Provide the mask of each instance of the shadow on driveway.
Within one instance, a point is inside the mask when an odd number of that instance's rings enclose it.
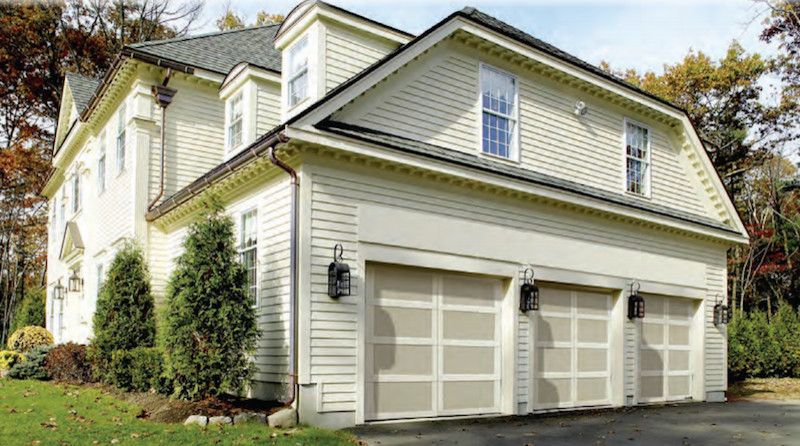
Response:
[[[741,401],[730,403],[704,403],[641,407],[567,414],[534,415],[510,417],[430,421],[366,425],[353,428],[352,432],[370,445],[394,446],[405,445],[458,445],[462,446],[483,445],[565,445],[641,445],[645,446],[666,445],[741,445],[745,446],[800,445],[800,401]]]

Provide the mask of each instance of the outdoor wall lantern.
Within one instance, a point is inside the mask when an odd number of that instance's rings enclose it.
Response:
[[[53,292],[53,298],[56,300],[63,300],[64,296],[65,290],[64,286],[61,283],[60,278],[55,286],[54,285]]]
[[[350,269],[348,265],[343,262],[343,248],[341,244],[337,244],[334,248],[333,262],[329,265],[328,272],[328,295],[332,298],[338,298],[344,296],[349,296],[351,293],[351,288]]]
[[[523,274],[523,284],[521,285],[520,296],[520,311],[524,313],[531,311],[539,311],[539,288],[535,285],[534,278],[534,273],[531,268],[527,268]]]
[[[717,326],[729,323],[732,316],[732,309],[721,301],[718,295],[718,300],[714,307],[713,317],[714,325]]]
[[[68,284],[68,288],[70,292],[80,292],[82,288],[83,284],[83,280],[78,274],[78,270],[73,270],[73,274],[69,278]]]
[[[637,318],[642,319],[645,317],[645,302],[643,298],[639,295],[640,285],[636,280],[631,283],[631,293],[628,299],[628,318],[632,320]]]

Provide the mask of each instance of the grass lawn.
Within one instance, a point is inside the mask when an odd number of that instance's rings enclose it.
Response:
[[[0,445],[72,445],[113,444],[125,445],[178,444],[183,446],[194,445],[248,445],[252,444],[283,445],[351,445],[355,442],[349,434],[308,427],[302,427],[288,431],[272,430],[267,425],[210,426],[205,428],[155,422],[136,418],[142,409],[134,404],[119,400],[96,388],[58,384],[47,382],[0,379]]]
[[[782,400],[800,400],[800,379],[794,378],[772,378],[768,379],[750,379],[732,384],[729,388],[728,393],[730,399],[759,399]]]

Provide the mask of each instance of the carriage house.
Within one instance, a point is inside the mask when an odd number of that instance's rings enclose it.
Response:
[[[466,415],[521,414],[589,407],[612,407],[670,401],[723,401],[726,388],[726,326],[714,318],[715,306],[726,301],[726,250],[748,240],[747,234],[685,111],[473,8],[456,11],[417,37],[319,1],[299,4],[281,24],[127,46],[102,80],[67,75],[58,124],[52,175],[43,192],[50,200],[47,323],[58,342],[86,342],[92,335],[92,318],[103,273],[121,242],[133,238],[143,247],[159,305],[188,226],[197,218],[205,192],[218,194],[235,222],[261,333],[253,358],[258,370],[250,392],[259,398],[292,400],[302,422],[338,427],[373,421]]]

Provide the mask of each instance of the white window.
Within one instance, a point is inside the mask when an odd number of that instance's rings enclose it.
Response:
[[[259,306],[258,285],[258,273],[257,234],[258,230],[257,213],[256,209],[241,214],[240,233],[240,247],[239,249],[241,261],[247,272],[247,285],[248,293],[254,306]]]
[[[482,65],[480,72],[480,78],[482,113],[482,152],[504,158],[512,158],[516,156],[517,108],[517,82],[515,77],[491,67]]]
[[[102,194],[105,190],[106,164],[106,141],[105,134],[106,133],[102,132],[100,138],[99,154],[97,164],[97,186],[98,194]]]
[[[626,178],[626,192],[644,196],[649,196],[650,192],[650,140],[649,129],[635,123],[626,120],[625,127]]]
[[[288,57],[288,102],[290,107],[296,105],[308,96],[308,37],[304,36],[289,50]]]
[[[97,273],[96,284],[96,289],[97,295],[99,298],[100,292],[100,291],[104,282],[104,268],[102,262],[97,265],[96,275]]]
[[[237,147],[242,143],[243,125],[243,93],[239,92],[228,100],[228,112],[229,122],[227,132],[228,149],[233,149]]]
[[[81,195],[80,174],[76,173],[72,178],[71,187],[72,185],[72,191],[71,200],[72,198],[71,206],[71,210],[73,214],[77,212],[80,208],[81,204]]]
[[[116,148],[117,174],[123,173],[125,166],[125,156],[126,124],[125,120],[126,116],[126,110],[125,103],[123,102],[117,114],[117,127]]]

